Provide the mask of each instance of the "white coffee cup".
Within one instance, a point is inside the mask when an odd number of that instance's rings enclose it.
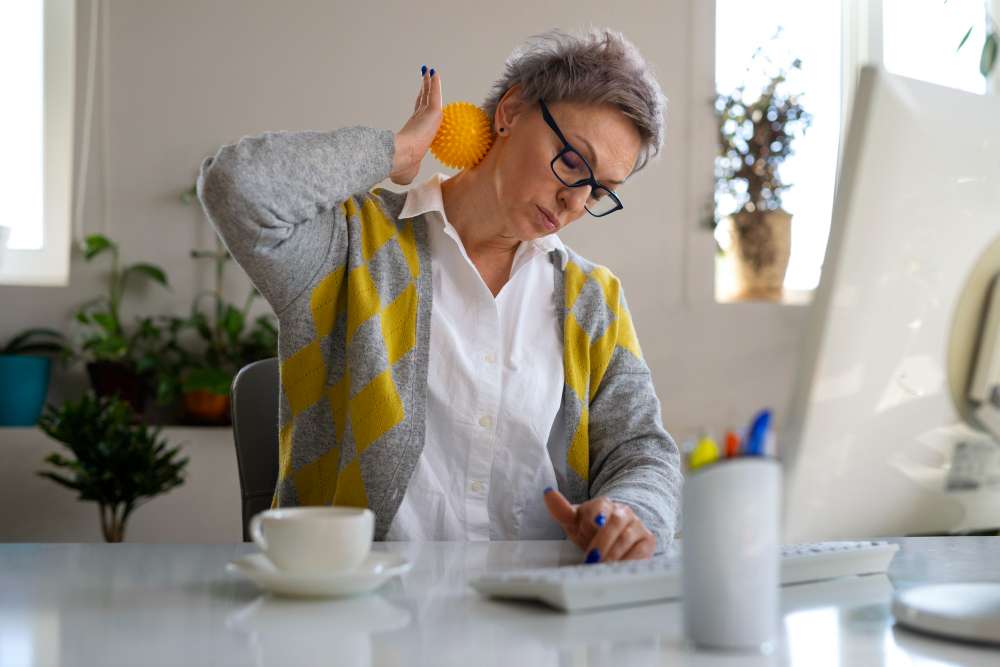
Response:
[[[369,509],[346,507],[299,507],[271,509],[260,513],[251,518],[249,531],[253,540],[279,569],[298,572],[339,573],[356,569],[369,554],[374,536],[374,515]]]

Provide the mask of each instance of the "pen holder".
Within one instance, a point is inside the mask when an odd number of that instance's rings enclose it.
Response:
[[[769,650],[777,637],[779,616],[779,564],[781,468],[777,460],[762,457],[749,456],[723,460],[690,473],[683,486],[681,535],[683,611],[686,636],[697,645],[704,648]]]

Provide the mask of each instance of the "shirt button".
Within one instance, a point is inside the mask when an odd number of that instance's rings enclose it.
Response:
[[[485,361],[490,364],[492,364],[496,363],[496,357],[493,353],[489,353],[485,355]]]
[[[489,428],[492,424],[492,418],[489,416],[482,416],[479,420],[479,424],[484,428]]]
[[[480,481],[476,481],[472,482],[471,487],[472,492],[481,493],[484,489],[484,484]]]

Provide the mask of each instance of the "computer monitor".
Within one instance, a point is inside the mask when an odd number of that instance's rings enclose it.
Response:
[[[970,532],[1000,527],[1000,393],[997,366],[1000,289],[992,290],[1000,265],[1000,97],[980,96],[890,74],[871,65],[861,71],[838,176],[830,238],[823,270],[803,342],[793,398],[777,440],[785,471],[785,542]]]

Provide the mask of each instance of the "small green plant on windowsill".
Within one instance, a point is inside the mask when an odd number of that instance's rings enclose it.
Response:
[[[127,522],[134,510],[152,498],[182,485],[188,458],[179,458],[180,447],[168,447],[168,442],[160,436],[160,428],[135,423],[134,414],[128,403],[116,397],[99,397],[90,391],[77,401],[68,401],[58,407],[49,404],[39,420],[39,426],[47,435],[64,444],[74,454],[72,459],[56,453],[49,454],[44,461],[64,472],[47,470],[39,471],[39,475],[78,492],[80,500],[98,503],[103,537],[108,542],[123,542]]]
[[[277,327],[272,314],[260,315],[251,322],[250,309],[259,294],[252,286],[242,306],[227,302],[223,293],[225,269],[232,258],[217,235],[214,250],[191,250],[191,258],[212,260],[214,270],[214,289],[197,293],[187,317],[168,317],[163,320],[164,341],[157,358],[161,371],[158,375],[157,397],[160,404],[182,401],[186,422],[205,424],[229,424],[229,392],[234,376],[245,364],[277,355]],[[196,201],[196,188],[193,186],[180,195],[181,202],[193,205]]]
[[[169,289],[168,279],[163,269],[155,264],[140,262],[122,266],[118,245],[103,235],[95,234],[85,238],[84,258],[90,262],[103,255],[111,256],[111,264],[107,293],[85,303],[77,310],[76,320],[86,327],[79,353],[85,362],[92,386],[99,395],[119,394],[138,412],[142,412],[145,401],[149,372],[156,364],[155,352],[161,333],[154,317],[139,317],[133,327],[126,328],[121,316],[121,309],[127,287],[136,278],[143,277]]]

